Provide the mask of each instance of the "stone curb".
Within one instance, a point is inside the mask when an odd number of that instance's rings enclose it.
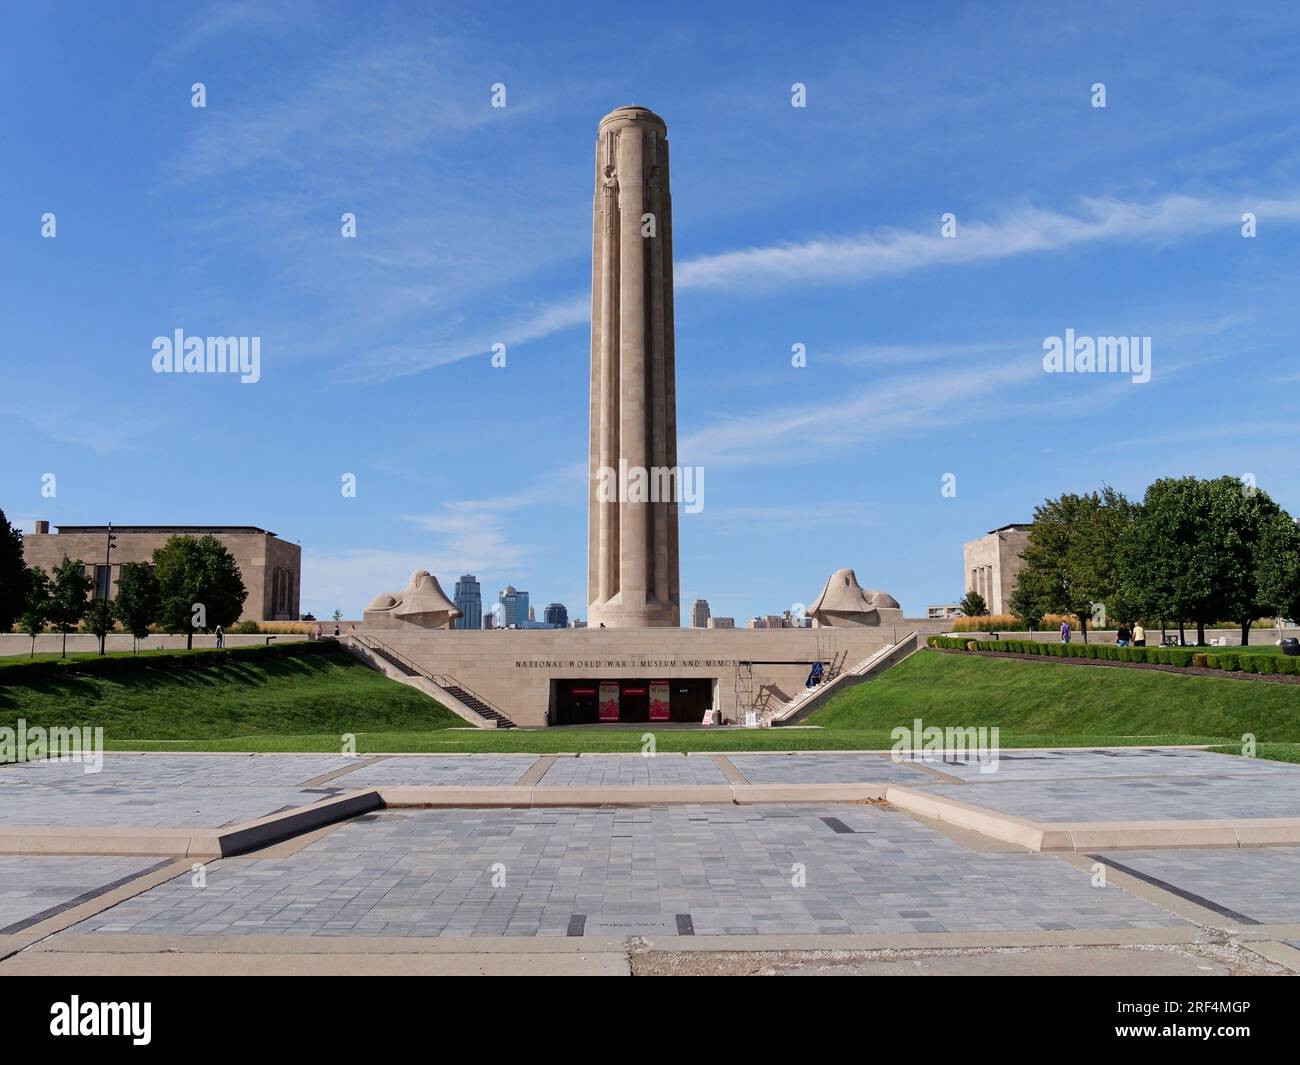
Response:
[[[1300,817],[1286,818],[1073,822],[1038,822],[991,810],[981,806],[893,785],[886,790],[885,800],[901,809],[1038,851],[1085,851],[1160,848],[1183,848],[1260,847],[1300,843]]]
[[[441,786],[395,785],[362,789],[239,824],[212,828],[50,827],[0,827],[0,855],[66,855],[75,854],[213,858],[235,856],[279,843],[323,827],[383,808],[514,808],[813,803],[868,803],[884,801],[906,812],[1034,851],[1059,852],[1188,847],[1256,847],[1300,844],[1300,818],[1070,822],[1037,822],[912,787],[874,783],[728,784],[704,785],[510,786]]]
[[[0,827],[0,855],[84,855],[213,858],[233,856],[288,839],[317,828],[382,808],[379,792],[365,789],[250,821],[222,827],[166,828],[34,826],[30,827]]]

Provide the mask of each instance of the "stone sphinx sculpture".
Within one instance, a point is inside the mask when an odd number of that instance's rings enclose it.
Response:
[[[808,610],[815,627],[864,627],[898,623],[902,621],[902,611],[898,601],[885,592],[862,589],[853,570],[846,568],[836,571],[828,580],[821,594]]]
[[[417,570],[412,575],[407,587],[399,593],[382,593],[363,612],[363,622],[367,627],[386,628],[413,626],[429,629],[450,629],[462,613],[445,594],[434,576],[424,570]]]

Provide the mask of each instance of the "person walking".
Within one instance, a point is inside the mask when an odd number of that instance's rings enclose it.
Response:
[[[222,628],[219,624],[215,630],[215,645],[218,650],[224,647],[224,633]]]
[[[1062,644],[1070,644],[1071,629],[1068,620],[1062,622],[1060,629],[1060,639]]]
[[[1125,623],[1121,623],[1117,633],[1117,638],[1116,642],[1118,647],[1128,647],[1133,635]]]
[[[321,627],[318,623],[314,628],[312,634],[312,638],[315,640],[320,640],[322,637],[322,631]]]
[[[1139,622],[1134,625],[1132,633],[1133,639],[1133,646],[1138,647],[1142,647],[1146,646],[1146,635],[1145,630]]]

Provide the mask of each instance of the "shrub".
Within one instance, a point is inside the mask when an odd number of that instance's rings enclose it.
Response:
[[[1195,667],[1202,668],[1209,668],[1209,663],[1208,661],[1210,656],[1206,653],[1198,653],[1192,653],[1192,663]]]
[[[232,634],[260,634],[262,630],[257,621],[249,619],[236,623],[227,631]]]
[[[1225,654],[1214,656],[1219,659],[1221,669],[1227,671],[1236,671],[1240,670],[1240,656],[1236,654],[1225,653]]]
[[[1241,660],[1240,664],[1242,672],[1255,673],[1260,672],[1260,659],[1264,656],[1259,656],[1246,654],[1241,656]]]

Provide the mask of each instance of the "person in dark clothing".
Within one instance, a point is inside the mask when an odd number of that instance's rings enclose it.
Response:
[[[1128,626],[1122,623],[1117,632],[1117,638],[1116,642],[1119,647],[1128,647],[1132,636]]]

